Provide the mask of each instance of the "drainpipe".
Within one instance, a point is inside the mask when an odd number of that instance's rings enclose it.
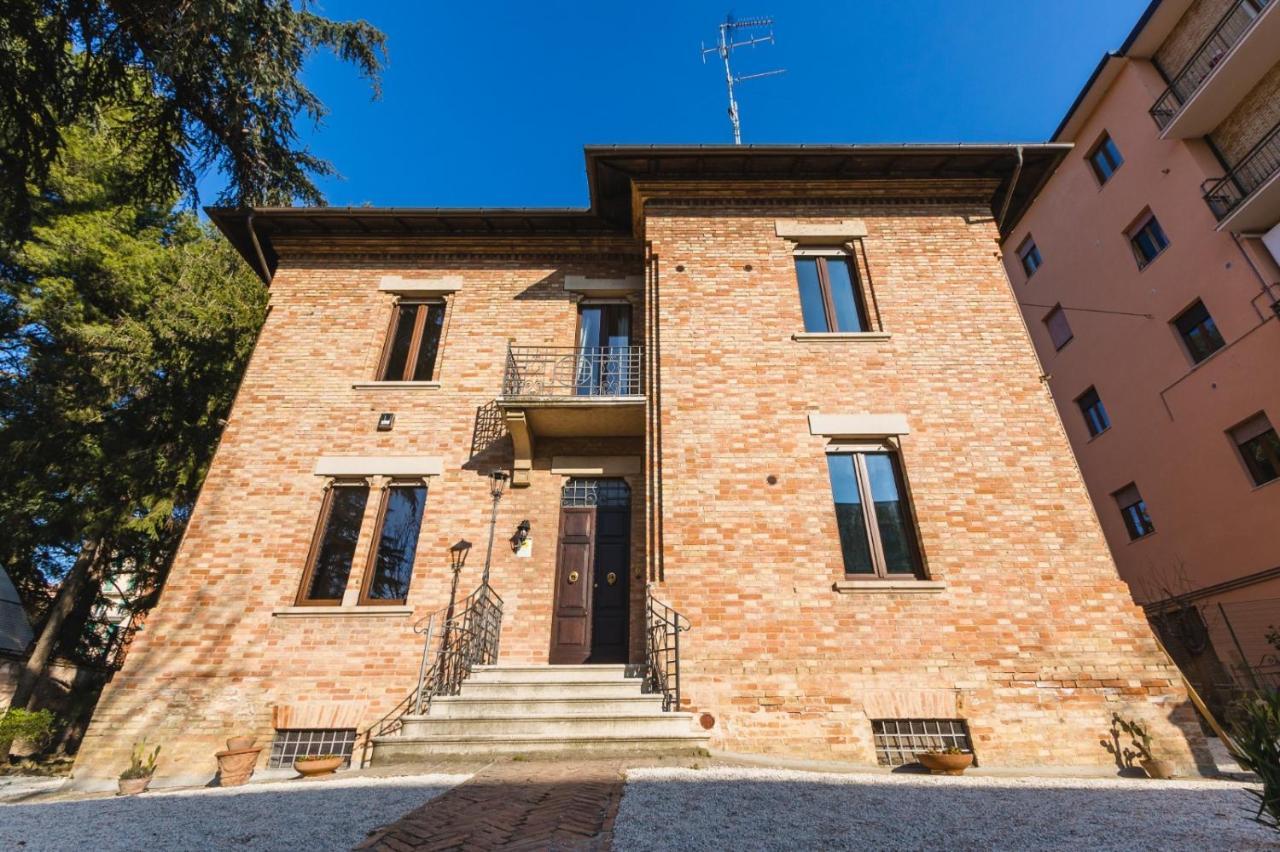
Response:
[[[269,287],[271,283],[273,276],[267,263],[254,227],[254,214],[251,209],[247,217],[246,224],[259,264],[259,271],[265,282]]]
[[[1010,183],[1005,195],[997,221],[998,229],[1003,230],[1004,222],[1009,207],[1024,164],[1023,145],[1016,146],[1017,165],[1011,178]]]

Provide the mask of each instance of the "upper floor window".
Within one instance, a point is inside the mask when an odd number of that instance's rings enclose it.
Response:
[[[800,256],[795,259],[805,332],[864,332],[869,330],[864,306],[852,257],[842,254],[824,254],[811,256]]]
[[[1125,526],[1131,540],[1138,539],[1155,531],[1144,501],[1135,483],[1131,483],[1113,494],[1120,509]]]
[[[383,381],[431,381],[434,375],[444,318],[444,303],[436,301],[402,300],[396,307],[384,350],[378,378]]]
[[[1231,430],[1230,433],[1255,484],[1262,485],[1280,477],[1280,438],[1265,413],[1260,413]]]
[[[1077,398],[1076,402],[1083,416],[1090,435],[1095,437],[1110,428],[1110,419],[1095,387],[1091,387],[1083,394]]]
[[[1093,171],[1100,184],[1105,184],[1124,161],[1114,141],[1109,135],[1104,133],[1102,138],[1089,153],[1088,158]]]
[[[1213,320],[1202,301],[1198,300],[1174,319],[1173,324],[1193,361],[1198,364],[1223,347],[1225,343]]]
[[[357,482],[335,482],[327,489],[298,599],[299,604],[340,605],[349,577],[369,492],[368,484],[362,480]]]
[[[1060,350],[1073,339],[1073,333],[1061,304],[1056,306],[1042,319],[1049,333],[1056,350]]]
[[[1127,233],[1136,260],[1140,269],[1145,267],[1167,248],[1169,242],[1161,226],[1153,214],[1147,211]]]
[[[1038,269],[1042,264],[1042,258],[1037,246],[1031,237],[1027,237],[1019,248],[1018,253],[1022,266],[1027,277],[1030,278]]]
[[[908,501],[898,455],[890,451],[828,452],[827,462],[845,571],[847,575],[888,577],[897,576],[922,576],[922,563],[917,542],[911,508]]]

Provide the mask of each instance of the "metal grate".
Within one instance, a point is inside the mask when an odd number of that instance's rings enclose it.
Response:
[[[562,507],[630,508],[630,490],[625,480],[615,479],[570,479],[562,489]]]
[[[900,766],[917,762],[916,754],[920,752],[957,747],[967,752],[973,752],[972,745],[965,721],[952,719],[886,719],[872,721],[875,748],[878,764],[886,766]]]
[[[277,730],[271,749],[267,768],[290,768],[296,758],[312,755],[341,755],[345,758],[343,766],[349,767],[356,737],[356,729],[347,729],[285,729]]]

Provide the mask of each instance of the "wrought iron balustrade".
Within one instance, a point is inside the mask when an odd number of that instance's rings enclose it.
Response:
[[[638,396],[642,394],[643,346],[580,347],[519,346],[510,345],[503,387],[503,397],[609,397]]]
[[[1218,23],[1175,77],[1149,111],[1161,131],[1168,126],[1186,101],[1192,96],[1221,60],[1242,38],[1271,0],[1237,0]]]
[[[644,688],[645,693],[663,695],[663,711],[679,710],[681,701],[680,686],[680,633],[690,630],[690,623],[686,618],[669,606],[655,599],[651,590],[647,592],[646,611],[646,650]]]
[[[1252,149],[1239,161],[1225,177],[1213,182],[1204,192],[1205,200],[1219,222],[1223,220],[1252,193],[1280,171],[1280,122]]]
[[[436,611],[418,620],[413,627],[414,632],[424,637],[417,687],[381,719],[361,733],[361,767],[368,764],[369,750],[374,738],[393,734],[400,729],[404,715],[421,715],[427,712],[434,696],[458,695],[462,685],[475,666],[496,664],[498,658],[503,608],[503,601],[487,582],[483,584],[461,601]]]

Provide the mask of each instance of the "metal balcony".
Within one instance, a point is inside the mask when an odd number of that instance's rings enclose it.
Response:
[[[1227,175],[1211,183],[1204,192],[1205,200],[1218,221],[1223,224],[1231,217],[1232,230],[1255,230],[1270,227],[1280,216],[1280,182],[1280,124],[1276,124],[1256,146],[1237,163]]]
[[[1171,125],[1184,106],[1212,73],[1252,28],[1272,0],[1237,0],[1222,18],[1183,67],[1174,77],[1165,91],[1149,111],[1158,127],[1163,131]]]
[[[561,399],[588,402],[595,398],[642,397],[642,346],[582,347],[513,346],[509,348],[502,393],[503,399]]]

